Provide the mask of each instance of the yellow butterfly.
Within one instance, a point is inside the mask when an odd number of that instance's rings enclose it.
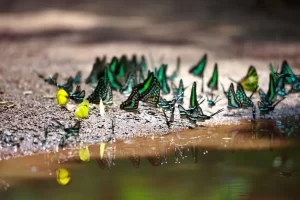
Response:
[[[61,88],[57,90],[56,95],[57,104],[61,106],[65,106],[67,103],[69,98],[69,94],[62,88]]]
[[[80,160],[85,161],[83,162],[88,162],[90,159],[90,153],[88,147],[84,148],[79,150],[79,156]]]
[[[87,118],[89,111],[89,102],[88,100],[84,100],[83,102],[78,105],[78,107],[75,112],[75,116],[81,119]]]
[[[63,168],[60,168],[56,169],[57,182],[61,185],[66,185],[70,182],[71,178],[69,173],[67,169]]]

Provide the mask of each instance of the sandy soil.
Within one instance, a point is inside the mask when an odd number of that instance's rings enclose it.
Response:
[[[181,75],[184,79],[185,85],[189,85],[192,81],[200,81],[187,74],[188,69],[200,59],[205,52],[209,55],[207,68],[205,72],[205,83],[209,79],[216,61],[219,65],[220,81],[227,88],[229,84],[228,76],[238,80],[245,75],[247,69],[251,64],[257,67],[260,78],[259,85],[266,90],[268,78],[268,64],[271,62],[279,65],[283,59],[287,59],[296,73],[300,73],[300,46],[299,37],[300,29],[294,19],[294,7],[287,17],[284,10],[275,8],[271,6],[262,10],[254,7],[251,1],[240,2],[232,0],[231,3],[222,4],[217,1],[202,2],[186,1],[142,1],[111,1],[107,2],[89,1],[60,1],[42,2],[35,0],[26,1],[26,5],[18,0],[1,5],[0,20],[0,101],[13,101],[17,105],[10,108],[0,107],[0,130],[8,130],[14,133],[15,138],[25,137],[22,147],[24,154],[30,154],[41,146],[31,143],[38,138],[43,138],[43,130],[53,117],[64,123],[70,125],[75,123],[74,111],[59,108],[55,103],[55,99],[45,99],[42,95],[55,95],[55,89],[38,78],[34,71],[49,75],[59,72],[64,78],[74,74],[81,69],[84,79],[89,73],[96,56],[106,55],[110,58],[115,55],[119,56],[125,53],[130,56],[134,53],[147,56],[151,53],[158,63],[159,57],[164,56],[164,62],[168,63],[171,68],[175,66],[176,57],[181,55],[182,61]],[[140,107],[140,114],[127,113],[118,109],[120,102],[126,98],[114,92],[114,105],[107,108],[107,114],[105,118],[100,117],[98,110],[92,110],[88,119],[82,121],[81,135],[77,141],[81,143],[91,143],[103,141],[113,138],[123,138],[152,133],[165,133],[188,127],[188,123],[179,119],[178,113],[172,130],[168,130],[159,111],[155,116],[149,115],[149,110],[158,110],[151,108]],[[299,116],[299,99],[297,95],[291,95],[279,105],[273,117],[283,117],[288,115]],[[223,112],[205,125],[210,125],[226,123],[238,123],[238,117],[223,116]],[[56,148],[60,136],[56,132],[49,142],[49,149]],[[226,106],[226,101],[223,95],[222,100],[213,111]],[[114,134],[112,136],[111,119],[115,119],[116,125]],[[243,118],[251,118],[250,110],[243,114]],[[93,90],[89,86],[83,85],[88,94]],[[204,112],[213,112],[204,104]],[[32,94],[24,95],[25,91],[32,91]],[[7,147],[2,147],[2,152],[6,151]],[[10,146],[7,151],[12,151]],[[185,93],[189,96],[189,90]]]

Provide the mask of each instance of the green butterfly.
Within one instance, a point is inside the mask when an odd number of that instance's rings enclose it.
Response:
[[[231,109],[242,108],[242,104],[241,103],[238,99],[235,93],[233,83],[231,83],[229,89],[227,93],[228,104],[227,108],[228,106],[228,109]]]
[[[134,87],[130,95],[126,101],[122,102],[121,106],[120,104],[120,109],[122,109],[128,111],[132,111],[137,110],[139,104],[140,96],[138,90],[138,88],[136,87]]]
[[[269,85],[268,92],[265,94],[260,88],[259,92],[260,100],[266,105],[271,105],[276,99],[276,91],[275,86],[276,88],[275,81],[275,77],[271,74],[273,73],[270,73],[269,78]]]
[[[85,90],[83,90],[81,91],[80,85],[77,85],[77,86],[74,92],[73,92],[69,94],[71,99],[75,101],[76,104],[77,102],[77,104],[82,102],[84,100],[85,94]]]
[[[179,56],[177,57],[176,68],[174,72],[173,72],[171,76],[168,77],[168,78],[170,81],[174,81],[179,75],[180,68],[181,62],[181,60]]]
[[[127,79],[125,83],[122,87],[121,89],[120,87],[120,93],[124,94],[126,97],[126,95],[130,95],[131,91],[132,93],[133,88],[136,84],[135,76],[134,76],[133,72],[131,72],[127,75]]]
[[[181,95],[180,95],[178,96],[176,97],[178,98],[173,98],[172,100],[168,101],[165,99],[161,97],[160,98],[159,103],[158,101],[158,106],[164,108],[162,109],[171,110],[175,107],[175,105],[178,101],[179,100]]]
[[[177,103],[181,104],[183,103],[184,95],[184,90],[186,89],[183,84],[183,80],[181,78],[179,82],[179,87],[177,88],[175,84],[172,82],[171,81],[171,85],[174,97],[173,95],[173,99],[178,99],[177,102]]]
[[[116,77],[119,80],[123,79],[125,77],[126,73],[126,69],[128,69],[128,60],[126,55],[123,55],[120,59],[120,63],[119,61],[118,66],[115,71]]]
[[[151,105],[156,107],[159,101],[160,93],[160,85],[157,79],[156,78],[152,79],[154,80],[153,83],[152,83],[150,88],[147,93],[139,95],[141,96],[141,101],[143,101],[143,102],[151,104]]]
[[[111,63],[110,67],[106,66],[106,75],[111,85],[112,89],[120,89],[122,85],[121,84],[116,77],[116,76],[113,70],[112,69],[112,65]],[[114,63],[113,60],[112,63]]]
[[[81,71],[78,71],[74,78],[73,79],[73,83],[78,84],[80,84],[81,83],[81,79],[82,75]]]
[[[166,71],[167,69],[167,65],[162,64],[159,69],[157,75],[157,79],[159,82],[162,89],[163,94],[169,94],[170,92],[170,88],[167,81]]]
[[[114,56],[111,61],[109,65],[110,68],[112,73],[117,73],[115,72],[119,69],[117,69],[119,65],[118,66],[118,62],[119,62],[117,57]]]
[[[216,103],[220,101],[222,99],[219,99],[219,95],[217,95],[215,99],[213,99],[213,95],[211,92],[211,98],[210,100],[207,95],[207,98],[208,106],[211,108],[216,105]]]
[[[297,82],[297,78],[290,67],[289,66],[286,60],[284,60],[281,67],[281,71],[280,74],[289,74],[291,75],[285,78],[287,84],[293,84]]]
[[[189,109],[193,109],[197,108],[198,105],[197,96],[196,88],[197,86],[196,82],[193,82],[192,87],[190,98],[190,102]]]
[[[102,99],[104,104],[106,105],[110,105],[113,104],[113,97],[111,84],[108,82],[106,85],[106,92],[103,97],[103,99]]]
[[[223,109],[221,109],[214,113],[209,116],[204,114],[200,106],[199,106],[197,111],[195,110],[188,110],[184,109],[184,107],[180,105],[178,105],[179,113],[180,111],[180,116],[183,118],[188,118],[191,122],[196,123],[198,121],[202,121],[202,122],[206,120],[210,119],[215,115],[225,110]]]
[[[210,89],[211,87],[211,90],[218,90],[218,66],[216,62],[215,64],[213,74],[207,85]]]
[[[146,77],[148,72],[148,68],[146,59],[144,55],[141,56],[141,61],[139,65],[140,73],[141,73],[140,76],[144,78]],[[140,81],[145,81],[143,80],[142,80]]]
[[[96,87],[97,84],[100,77],[102,77],[104,75],[104,71],[106,62],[106,56],[104,56],[101,61],[99,57],[96,57],[95,64],[94,62],[92,70],[90,74],[87,78],[86,77],[85,83],[90,85],[94,87]]]
[[[202,83],[201,90],[202,94],[204,92],[203,79],[204,72],[207,61],[207,54],[204,54],[204,55],[201,59],[198,64],[192,67],[189,71],[189,73],[193,74],[195,76],[202,78]]]
[[[244,90],[253,92],[254,91],[257,89],[258,85],[258,75],[254,66],[250,66],[248,70],[247,75],[239,81],[237,82],[230,78],[230,80],[236,83],[237,83],[241,84],[244,89]]]
[[[236,92],[236,96],[238,100],[241,104],[243,108],[252,107],[253,107],[254,104],[253,103],[251,99],[251,96],[252,97],[256,90],[254,90],[250,96],[250,97],[247,97],[247,96],[241,84],[238,84],[237,87]]]

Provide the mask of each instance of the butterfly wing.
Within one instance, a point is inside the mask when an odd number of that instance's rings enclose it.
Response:
[[[238,99],[237,98],[234,91],[233,83],[231,83],[229,90],[227,94],[229,95],[227,95],[228,101],[228,108],[230,109],[241,108],[242,106]]]
[[[266,97],[266,101],[270,102],[270,103],[274,102],[274,101],[276,97],[275,82],[274,75],[273,77],[271,73],[269,76],[269,87]]]
[[[129,111],[136,110],[138,108],[139,102],[140,96],[139,98],[138,88],[136,87],[134,87],[133,90],[127,100],[121,103],[123,104],[120,105],[120,109],[121,109]]]
[[[241,103],[242,107],[252,107],[253,105],[253,104],[252,100],[248,97],[247,96],[241,84],[239,84],[237,85],[236,96],[237,98],[240,103]]]
[[[157,76],[157,80],[159,81],[163,94],[169,94],[170,92],[170,88],[167,81],[166,71],[167,69],[167,65],[162,64],[159,69],[158,72]]]
[[[217,62],[214,67],[214,69],[213,74],[208,83],[207,86],[213,90],[218,90],[218,67]]]
[[[290,76],[286,77],[285,76],[286,83],[291,84],[295,83],[297,78],[296,77],[292,70],[288,64],[286,60],[284,60],[282,64],[281,74],[290,74]]]
[[[203,72],[204,72],[207,60],[207,54],[204,54],[204,55],[196,66],[192,67],[189,71],[189,73],[193,74],[194,75],[199,77],[203,77]]]
[[[254,91],[258,86],[258,75],[256,71],[256,68],[254,66],[250,66],[248,70],[247,75],[239,82],[243,87],[246,91]]]

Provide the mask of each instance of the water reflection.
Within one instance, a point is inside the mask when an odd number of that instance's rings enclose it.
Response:
[[[293,199],[298,191],[300,163],[295,161],[300,160],[300,154],[295,144],[286,133],[291,129],[280,130],[274,121],[265,120],[254,123],[242,123],[238,126],[203,127],[193,130],[161,136],[155,135],[151,137],[128,139],[123,141],[119,140],[114,143],[105,143],[81,147],[27,157],[0,161],[0,179],[10,186],[7,191],[0,191],[1,199],[14,199],[22,196],[22,199],[47,199],[48,194],[50,199],[81,199],[87,197],[94,199],[104,198],[113,199],[209,199]],[[62,168],[68,172],[66,176],[58,176]],[[60,183],[67,183],[63,190]],[[295,126],[295,133],[299,132],[299,128]],[[77,162],[82,160],[87,162]]]

